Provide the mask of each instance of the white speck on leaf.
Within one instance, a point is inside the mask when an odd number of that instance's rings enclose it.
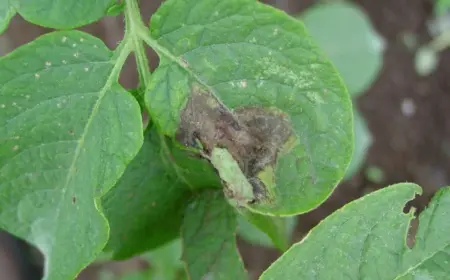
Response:
[[[253,37],[250,39],[250,43],[256,43],[257,41],[255,37]]]
[[[67,37],[65,35],[63,38],[62,36],[61,42],[65,43],[67,41]]]
[[[62,60],[62,63],[65,64],[68,62],[66,60]]]
[[[218,16],[219,14],[218,10],[217,12],[216,10],[214,13],[214,16]]]
[[[40,78],[40,74],[36,73],[35,76],[36,79],[39,79]]]
[[[401,110],[403,115],[407,117],[411,117],[415,114],[416,110],[416,106],[413,100],[409,98],[406,98],[402,101],[401,106]]]
[[[232,87],[235,87],[235,83],[232,81],[229,82]]]
[[[84,69],[85,72],[88,72],[89,70],[88,66],[87,68],[86,66]]]
[[[29,95],[26,95],[25,98],[28,99],[32,96]]]
[[[77,58],[79,57],[79,54],[80,53],[76,52],[72,55]]]
[[[5,108],[6,107],[5,104],[1,104],[0,106],[1,108]]]
[[[57,103],[57,107],[60,108],[62,107],[61,103]]]
[[[96,45],[94,45],[94,48],[98,48],[98,46]]]
[[[73,42],[72,47],[76,47],[77,45],[78,44],[74,43]]]
[[[276,27],[273,31],[273,35],[277,35],[279,31],[278,27],[277,29]]]
[[[12,105],[15,106],[18,104],[15,102],[13,102]]]
[[[19,140],[20,138],[20,136],[14,136],[13,139],[15,140]]]
[[[19,148],[18,144],[17,146],[16,144],[12,149],[14,150],[12,151],[17,151]]]
[[[241,88],[246,88],[247,86],[247,81],[245,80],[241,80],[240,84]]]
[[[53,64],[49,61],[46,61],[45,64],[46,67],[49,67]]]
[[[80,42],[84,42],[84,38],[80,38]]]

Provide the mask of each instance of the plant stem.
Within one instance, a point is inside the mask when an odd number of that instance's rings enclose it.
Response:
[[[450,31],[445,31],[437,37],[435,38],[429,43],[429,47],[435,51],[436,52],[440,52],[450,46]]]
[[[125,37],[129,36],[133,43],[133,49],[136,60],[138,71],[139,77],[140,87],[143,88],[147,87],[150,80],[150,71],[149,64],[143,43],[138,35],[136,31],[144,27],[141,16],[138,4],[136,0],[125,0],[125,18],[126,24]]]

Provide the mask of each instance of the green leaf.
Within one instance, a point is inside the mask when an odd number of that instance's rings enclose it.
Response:
[[[5,31],[8,26],[11,19],[15,14],[16,13],[14,8],[12,4],[12,0],[4,0],[0,1],[0,34],[1,34]]]
[[[333,62],[342,76],[347,87],[351,95],[355,96],[362,93],[371,85],[378,75],[380,71],[383,61],[383,55],[385,43],[383,39],[374,29],[367,15],[354,4],[347,2],[340,2],[336,3],[320,4],[306,10],[301,17],[310,33]]]
[[[344,178],[349,179],[357,173],[366,159],[368,149],[371,145],[373,140],[372,141],[372,136],[367,126],[366,122],[361,115],[358,110],[355,109],[353,112],[354,114],[354,124],[355,146],[353,156]]]
[[[126,166],[137,153],[142,144],[142,125],[139,106],[132,96],[118,84],[117,79],[121,68],[129,52],[126,44],[113,53],[101,41],[84,32],[72,31],[51,33],[17,49],[0,60],[0,227],[36,245],[45,254],[45,279],[73,279],[80,270],[91,262],[104,247],[108,238],[108,223],[101,212],[100,197],[112,187],[123,173]]]
[[[123,3],[114,3],[112,6],[111,5],[107,11],[107,15],[110,16],[117,16],[123,13],[125,6],[125,2],[121,2]]]
[[[162,150],[160,137],[154,128],[150,128],[146,134],[145,141],[139,153],[127,168],[125,172],[116,185],[102,199],[102,203],[105,213],[110,225],[110,238],[105,250],[114,252],[114,259],[124,259],[157,247],[179,236],[183,211],[185,207],[185,202],[189,196],[189,189],[187,185],[176,177],[171,169],[164,162],[165,155]]]
[[[290,239],[296,223],[296,217],[288,217],[284,218],[265,216],[255,213],[247,212],[242,216],[238,216],[238,233],[240,237],[251,243],[263,246],[270,247],[275,246],[282,251],[287,250],[290,244]]]
[[[450,0],[435,0],[434,9],[434,13],[436,16],[440,16],[444,15],[450,11]]]
[[[352,121],[350,99],[336,71],[309,36],[300,22],[275,9],[252,0],[184,0],[180,1],[170,0],[163,4],[150,21],[152,39],[145,30],[140,30],[140,36],[157,50],[161,58],[159,66],[152,76],[146,95],[146,101],[150,114],[163,133],[171,137],[178,135],[181,115],[189,106],[211,106],[199,109],[209,110],[219,116],[233,117],[232,110],[241,112],[241,119],[254,108],[275,107],[282,111],[277,117],[281,123],[283,118],[290,123],[297,139],[289,153],[281,153],[279,145],[276,151],[283,155],[279,157],[276,165],[269,161],[275,171],[276,183],[274,187],[275,201],[251,206],[257,211],[275,215],[291,215],[308,211],[324,201],[344,174],[352,153]],[[191,102],[194,97],[202,94],[214,96],[208,99],[209,104],[198,104]],[[214,124],[213,114],[206,115],[201,122]],[[263,141],[275,140],[277,133],[270,133]],[[231,143],[238,151],[240,143]],[[268,121],[270,117],[268,112],[265,120],[258,116],[264,121]],[[202,129],[199,134],[208,133]],[[232,155],[237,155],[227,147]],[[263,161],[257,160],[261,166]]]
[[[403,214],[405,203],[413,198],[416,193],[421,193],[421,188],[415,184],[403,183],[388,187],[365,196],[345,206],[331,215],[312,230],[304,240],[294,246],[278,260],[261,276],[260,280],[279,279],[375,279],[380,280],[405,279],[447,279],[450,272],[448,264],[450,260],[450,222],[448,218],[450,214],[450,188],[444,188],[437,192],[427,209],[423,211],[419,218],[419,226],[415,239],[415,244],[411,249],[406,246],[406,236],[413,213]]]
[[[183,254],[182,259],[185,263],[186,269],[190,279],[220,279],[247,279],[246,272],[237,250],[235,239],[235,232],[237,224],[235,211],[228,203],[221,191],[203,191],[195,197],[186,209],[182,229]]]
[[[180,278],[185,274],[184,269],[183,263],[180,258],[182,253],[182,244],[181,239],[177,239],[162,247],[155,250],[149,252],[144,255],[145,259],[150,261],[151,280],[181,280]]]
[[[89,0],[10,0],[11,3],[16,6],[16,9],[21,16],[26,20],[34,24],[50,28],[61,29],[70,29],[89,24],[98,20],[105,16],[109,8],[114,4],[115,0],[97,0],[95,1]]]

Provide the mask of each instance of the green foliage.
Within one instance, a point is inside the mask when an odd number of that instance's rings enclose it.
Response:
[[[139,153],[128,166],[124,174],[113,189],[103,197],[102,202],[105,213],[110,225],[110,238],[105,250],[113,252],[115,258],[123,259],[147,251],[175,238],[179,235],[179,231],[182,221],[182,216],[185,203],[189,196],[189,187],[179,179],[164,161],[166,155],[162,153],[161,140],[154,128],[149,130],[146,134],[145,141]]]
[[[227,202],[222,192],[218,191],[205,191],[197,195],[189,205],[185,215],[181,232],[183,244],[183,254],[182,258],[185,263],[186,269],[190,279],[204,279],[205,277],[215,279],[246,279],[246,272],[237,250],[235,242],[235,231],[237,226],[236,215],[235,211]]]
[[[262,246],[271,247],[275,246],[282,251],[286,251],[290,244],[290,239],[296,224],[296,217],[289,217],[281,218],[258,215],[259,214],[250,213],[251,217],[238,216],[238,233],[240,237],[249,242],[255,244]]]
[[[35,244],[46,256],[46,279],[71,279],[85,266],[95,259],[108,240],[108,223],[101,212],[100,199],[115,183],[142,145],[142,125],[138,102],[118,84],[117,80],[120,69],[127,55],[126,48],[120,48],[114,52],[109,51],[100,40],[82,32],[71,31],[67,32],[56,32],[43,36],[0,59],[0,183],[1,187],[0,206],[0,227]]]
[[[60,29],[69,29],[79,27],[96,21],[105,16],[109,8],[113,5],[115,0],[97,0],[95,1],[89,0],[17,0],[2,0],[0,4],[0,33],[7,27],[10,18],[17,12],[26,20],[32,23],[46,27]]]
[[[450,0],[435,0],[434,11],[435,15],[437,16],[441,16],[448,13],[450,10]]]
[[[373,140],[372,141],[372,136],[367,126],[366,122],[357,110],[354,110],[354,133],[355,137],[354,139],[355,147],[352,159],[344,177],[345,179],[349,179],[358,172],[365,160],[368,149],[371,145]]]
[[[368,195],[345,206],[331,215],[310,232],[308,236],[302,242],[295,245],[277,261],[262,275],[261,280],[276,279],[395,279],[447,279],[450,272],[448,265],[450,249],[450,225],[448,217],[450,213],[450,188],[443,188],[437,193],[428,207],[419,217],[419,227],[415,236],[415,244],[411,249],[406,246],[406,236],[413,213],[403,214],[404,204],[422,190],[418,185],[406,183],[391,186]]]
[[[353,96],[362,92],[374,81],[381,64],[382,42],[363,13],[349,4],[338,3],[315,7],[303,15],[312,37],[300,21],[255,0],[168,0],[153,14],[149,30],[142,22],[136,0],[115,1],[9,0],[0,3],[0,32],[16,12],[32,23],[59,29],[75,28],[95,21],[106,15],[124,14],[126,25],[124,39],[114,51],[110,50],[98,39],[80,31],[55,31],[15,50],[0,60],[0,227],[37,246],[45,256],[45,280],[73,280],[81,270],[95,260],[108,258],[121,259],[139,255],[151,262],[148,270],[128,275],[126,279],[248,279],[236,246],[235,232],[248,241],[288,251],[265,272],[261,279],[414,279],[425,278],[446,279],[450,244],[448,216],[450,207],[449,188],[441,190],[421,216],[415,247],[408,249],[404,240],[412,215],[402,213],[403,205],[421,190],[414,184],[398,184],[371,194],[344,207],[319,224],[303,241],[288,249],[295,220],[292,216],[314,209],[328,197],[348,169],[346,178],[359,168],[371,139],[364,122],[357,111],[352,115],[352,103],[339,75],[313,39],[317,40],[341,73]],[[133,52],[136,59],[140,85],[128,92],[119,85],[118,78],[125,60]],[[143,43],[154,49],[161,59],[158,68],[151,74]],[[357,141],[353,159],[349,167],[353,146],[353,131]],[[143,125],[142,115],[149,115],[150,120]]]
[[[352,151],[352,136],[351,105],[348,95],[330,63],[323,57],[321,52],[309,37],[301,23],[270,7],[251,0],[209,1],[186,0],[182,1],[166,1],[151,19],[151,35],[156,41],[145,35],[144,40],[158,46],[157,51],[161,59],[160,65],[152,75],[145,99],[151,116],[164,134],[172,137],[176,135],[181,111],[193,93],[198,94],[199,88],[217,98],[226,108],[235,109],[245,106],[274,106],[286,113],[298,138],[297,145],[286,155],[280,157],[275,167],[276,186],[275,191],[276,200],[269,204],[261,203],[252,207],[263,213],[283,215],[291,215],[309,211],[325,200],[342,177]]]
[[[11,3],[12,3],[11,0],[3,0],[1,1],[0,2],[0,34],[7,28],[10,20],[14,15],[15,14],[14,9]]]
[[[336,2],[338,3],[319,4],[305,11],[301,17],[311,34],[335,65],[342,76],[349,91],[352,96],[358,95],[364,92],[372,83],[377,77],[382,65],[384,48],[385,43],[383,38],[375,31],[369,19],[364,12],[355,5],[347,2]]]

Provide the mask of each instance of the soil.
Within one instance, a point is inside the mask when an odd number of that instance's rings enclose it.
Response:
[[[450,109],[450,51],[446,50],[440,54],[439,65],[436,71],[428,77],[422,77],[416,74],[414,67],[414,54],[403,43],[401,37],[406,31],[417,35],[420,44],[430,41],[426,25],[432,17],[433,0],[361,0],[355,1],[369,16],[376,29],[387,41],[383,68],[374,84],[357,101],[357,106],[366,120],[375,140],[368,153],[368,157],[362,170],[350,180],[339,185],[331,197],[322,205],[313,211],[300,216],[294,239],[296,242],[321,220],[347,203],[367,193],[394,183],[407,181],[417,183],[423,187],[425,193],[410,204],[422,210],[437,189],[450,184],[450,118],[446,117]],[[247,268],[255,279],[279,254],[274,250],[250,245],[240,239],[238,243]],[[123,23],[121,19],[110,18],[99,23],[94,24],[84,29],[103,39],[111,48],[119,41],[122,35],[118,30],[122,30]],[[47,31],[25,23],[19,19],[15,19],[8,33],[7,46],[14,47],[31,40],[41,33]],[[265,2],[284,9],[291,14],[297,14],[316,1],[284,0],[269,0]],[[134,64],[130,58],[121,80],[126,87],[131,87],[136,84],[137,75],[133,72]],[[376,166],[384,172],[384,179],[378,183],[373,183],[366,178],[364,170],[369,166]],[[144,1],[144,15],[147,19],[158,6],[160,1]],[[405,102],[412,106],[413,110],[406,115],[401,107]],[[152,53],[151,58],[153,67],[157,65],[157,59]],[[0,41],[0,49],[5,46],[5,42]]]

